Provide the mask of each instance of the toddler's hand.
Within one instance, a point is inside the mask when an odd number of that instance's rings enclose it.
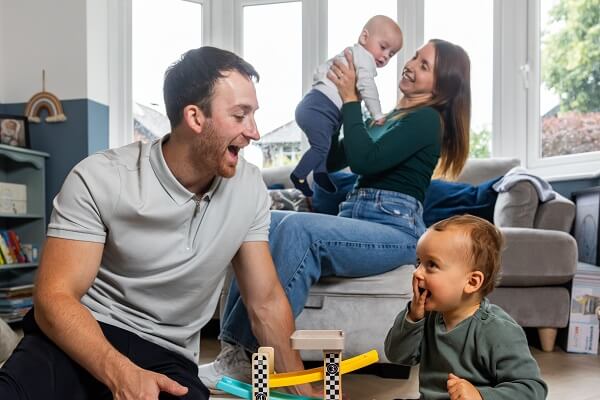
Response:
[[[387,118],[383,117],[382,118],[375,120],[374,119],[374,124],[380,126],[384,124],[386,119]]]
[[[417,278],[413,273],[413,282],[412,280],[413,288],[413,296],[408,316],[414,323],[424,318],[425,314],[425,301],[428,294],[428,290],[424,289],[422,293],[420,292]]]
[[[464,379],[462,379],[451,373],[448,376],[447,386],[448,392],[451,400],[483,400],[479,392],[471,383]]]

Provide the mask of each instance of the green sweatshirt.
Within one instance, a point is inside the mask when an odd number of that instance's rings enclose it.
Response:
[[[356,188],[372,188],[400,192],[411,196],[422,202],[440,155],[441,143],[441,121],[439,113],[431,107],[424,107],[409,111],[399,119],[389,118],[383,126],[366,127],[362,117],[360,102],[352,102],[343,104],[342,115],[344,136],[341,140],[338,133],[333,136],[327,163],[328,171],[335,171],[349,166],[352,171],[359,175]]]
[[[522,400],[545,399],[547,392],[547,386],[541,378],[539,369],[529,350],[526,338],[522,329],[505,311],[483,298],[479,309],[474,315],[462,321],[451,331],[446,331],[441,313],[435,312],[426,313],[426,317],[414,324],[406,319],[410,304],[398,315],[385,340],[385,352],[390,361],[406,365],[417,365],[420,361],[420,386],[421,398],[428,400],[441,399],[450,399],[447,390],[447,380],[450,373],[467,380],[477,388],[484,400]]]

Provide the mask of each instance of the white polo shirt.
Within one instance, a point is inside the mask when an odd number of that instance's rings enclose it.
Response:
[[[233,178],[216,178],[208,192],[199,200],[176,180],[165,162],[161,144],[168,139],[169,135],[150,144],[134,143],[124,147],[94,154],[80,162],[68,175],[60,192],[56,197],[47,235],[60,238],[104,243],[104,250],[98,274],[82,301],[97,320],[135,333],[145,339],[197,361],[201,328],[210,320],[216,307],[228,265],[244,241],[268,241],[270,199],[258,168],[240,158]]]

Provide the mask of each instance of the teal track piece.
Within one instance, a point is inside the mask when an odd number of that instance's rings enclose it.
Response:
[[[252,398],[252,385],[227,377],[224,377],[217,383],[216,388],[225,392],[241,398],[251,400]],[[308,397],[294,395],[270,390],[270,400],[321,400],[320,398]]]

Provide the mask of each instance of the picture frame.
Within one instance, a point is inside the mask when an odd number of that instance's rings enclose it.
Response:
[[[30,148],[29,125],[27,117],[22,115],[0,114],[0,144],[18,147]]]

